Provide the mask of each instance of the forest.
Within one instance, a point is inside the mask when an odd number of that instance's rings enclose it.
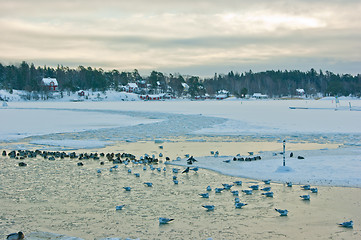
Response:
[[[296,95],[296,89],[304,89],[307,95],[321,94],[324,96],[355,96],[360,97],[361,93],[361,75],[341,74],[336,74],[329,71],[316,70],[312,69],[308,71],[304,72],[297,70],[272,70],[254,73],[250,70],[246,72],[242,73],[232,71],[226,74],[221,74],[215,73],[213,77],[207,78],[201,78],[197,76],[182,75],[178,73],[168,74],[156,71],[152,71],[149,76],[141,76],[137,70],[129,71],[109,70],[105,71],[100,68],[96,68],[80,66],[75,69],[58,65],[56,68],[44,66],[40,67],[24,61],[17,65],[2,65],[0,62],[0,89],[5,89],[9,91],[15,90],[25,90],[31,92],[36,92],[47,91],[42,82],[42,78],[47,77],[56,78],[59,85],[59,91],[69,91],[74,92],[80,90],[86,90],[101,91],[112,90],[119,91],[128,83],[132,82],[137,83],[141,90],[140,94],[151,92],[156,89],[169,93],[175,96],[180,96],[184,94],[184,82],[188,85],[187,93],[192,97],[201,96],[205,94],[214,95],[220,90],[226,90],[237,97],[243,97],[248,94],[259,93],[266,94],[270,97],[292,96]]]

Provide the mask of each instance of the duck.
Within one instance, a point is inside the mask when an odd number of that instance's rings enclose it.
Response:
[[[224,189],[225,188],[215,188],[215,193],[221,193]]]
[[[233,191],[230,192],[234,195],[232,196],[238,196],[239,195],[239,191],[237,190]]]
[[[242,181],[238,180],[240,181],[238,181],[232,182],[237,185],[242,185]]]
[[[310,188],[310,185],[304,185],[300,187],[305,190],[310,190],[311,186]]]
[[[248,186],[253,190],[259,190],[259,185],[251,185],[253,186]]]
[[[242,190],[242,192],[243,192],[247,195],[252,195],[252,190],[250,189],[246,189],[248,190]]]
[[[275,212],[276,210],[279,214],[280,212],[280,216],[287,216],[288,212],[288,210],[284,209],[279,209],[275,208]]]
[[[24,235],[21,231],[17,233],[12,233],[6,236],[8,237],[5,239],[10,240],[20,240],[24,239],[25,236]]]
[[[266,179],[268,180],[264,180],[262,181],[266,184],[270,184],[271,180],[272,179]]]
[[[260,190],[264,191],[270,191],[271,189],[271,187],[265,187]]]
[[[131,187],[122,187],[126,190],[124,191],[131,191]]]
[[[149,187],[152,187],[154,185],[150,182],[145,182],[143,183]]]
[[[213,190],[212,189],[211,186],[207,186],[206,190],[209,191]]]
[[[116,210],[122,210],[123,209],[125,205],[118,205],[117,207],[116,205]]]
[[[318,193],[318,188],[310,188],[311,192],[314,193]]]

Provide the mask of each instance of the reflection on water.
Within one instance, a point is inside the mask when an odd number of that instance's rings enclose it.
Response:
[[[119,168],[108,171],[113,164],[104,158],[105,164],[101,166],[98,160],[83,160],[84,166],[77,166],[78,160],[67,159],[51,161],[40,158],[26,160],[28,167],[18,167],[19,160],[0,157],[0,191],[1,195],[0,216],[0,234],[3,238],[8,233],[21,230],[26,233],[37,231],[60,233],[85,239],[97,239],[107,237],[137,238],[144,239],[206,239],[210,237],[214,239],[301,239],[340,238],[355,239],[360,238],[361,234],[357,229],[357,223],[353,230],[338,228],[337,223],[350,218],[356,223],[361,221],[359,214],[360,206],[361,189],[319,187],[319,194],[312,194],[295,185],[291,188],[281,184],[270,183],[275,198],[268,198],[261,195],[261,191],[254,191],[254,195],[244,195],[240,190],[247,189],[250,185],[259,184],[263,187],[263,182],[257,182],[245,179],[226,176],[202,169],[197,172],[191,171],[187,174],[173,174],[171,165],[158,164],[162,171],[149,169],[143,170],[143,165],[131,163],[127,166],[120,164]],[[234,197],[228,189],[218,194],[214,192],[214,187],[222,187],[222,183],[231,183],[238,180],[243,180],[243,186],[233,186],[231,190],[239,190],[241,201],[249,204],[241,209],[236,209],[234,205]],[[176,219],[169,224],[159,225],[158,217],[167,217]],[[274,208],[289,209],[289,216],[281,218]],[[208,199],[201,198],[198,194],[205,193],[208,185],[213,188]],[[207,211],[201,206],[205,204],[215,205],[215,211]],[[299,195],[311,194],[311,201],[301,201]],[[116,205],[126,204],[123,210],[115,210]],[[173,183],[173,175],[179,180],[178,186]],[[154,187],[147,187],[143,182],[152,182]],[[131,191],[124,191],[124,186],[131,186]],[[140,178],[136,177],[133,173],[140,173]],[[132,169],[132,173],[128,173],[128,168]],[[102,173],[96,173],[99,168]]]

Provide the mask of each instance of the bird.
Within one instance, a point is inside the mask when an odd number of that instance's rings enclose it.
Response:
[[[271,187],[265,187],[260,190],[264,191],[270,191],[271,189]]]
[[[140,174],[139,173],[135,173],[133,174],[137,177],[140,177]]]
[[[213,189],[209,186],[207,186],[206,190],[209,191],[211,191]]]
[[[99,169],[98,168],[97,173],[101,173],[101,170]]]
[[[237,185],[242,185],[242,181],[238,180],[240,181],[238,181],[232,182]]]
[[[268,180],[264,180],[262,181],[266,184],[270,184],[271,180],[269,178]]]
[[[240,202],[236,202],[235,205],[236,208],[241,208],[246,205],[248,205],[248,204]]]
[[[251,189],[254,190],[259,190],[259,185],[254,185],[250,186]]]
[[[264,195],[267,197],[273,197],[274,193],[273,195],[273,192],[266,192],[261,194]]]
[[[123,187],[126,191],[130,191],[131,189],[131,187]]]
[[[310,200],[310,195],[301,195],[300,197],[304,200]]]
[[[221,193],[221,191],[225,190],[223,189],[225,188],[215,188],[215,193]]]
[[[188,167],[183,171],[181,172],[183,173],[188,173],[190,169],[190,167]]]
[[[288,210],[284,209],[276,209],[275,207],[275,209],[279,214],[280,212],[280,216],[287,216],[288,212]]]
[[[159,220],[159,224],[165,224],[170,223],[168,222],[175,220],[173,219],[168,218],[160,217]]]
[[[293,152],[291,152],[290,155],[290,157],[293,157]]]
[[[305,185],[301,186],[302,189],[306,190],[310,190],[310,185]]]
[[[243,190],[241,191],[247,194],[245,195],[252,195],[252,190],[250,189],[246,189],[248,190]]]
[[[201,206],[207,209],[207,211],[211,211],[214,210],[215,206],[213,205],[203,205]]]
[[[173,173],[178,173],[178,169],[176,168],[174,168],[172,169]]]
[[[311,192],[314,193],[318,193],[318,188],[310,188]]]
[[[145,182],[143,183],[149,187],[152,187],[154,185],[150,182]]]
[[[145,172],[147,170],[146,166],[144,166],[143,169]]]
[[[223,185],[225,190],[230,190],[233,185],[229,184],[221,184]]]
[[[229,163],[230,163],[230,160],[225,160],[222,162]]]
[[[353,222],[351,219],[351,221],[340,223],[339,225],[346,228],[353,228]]]
[[[239,203],[240,201],[241,200],[237,197],[233,200],[235,200],[235,203]]]
[[[231,192],[234,196],[238,196],[239,195],[239,191],[235,190],[237,191],[231,191]]]
[[[196,172],[200,169],[197,167],[193,167],[195,168],[190,169]]]
[[[8,237],[5,239],[10,240],[19,240],[24,239],[25,236],[24,235],[22,232],[17,232],[19,233],[12,233],[6,236]]]
[[[175,179],[173,180],[174,184],[178,184],[179,182],[179,181]]]
[[[120,206],[116,206],[116,210],[122,210],[123,209],[125,205],[118,205]]]
[[[133,171],[130,169],[128,169],[128,173],[131,173]]]
[[[206,193],[200,193],[199,195],[203,198],[209,198],[209,193],[208,192]]]
[[[287,187],[292,187],[293,186],[292,182],[287,182],[286,185],[287,183]]]
[[[177,178],[177,176],[173,176],[173,180],[176,180]]]

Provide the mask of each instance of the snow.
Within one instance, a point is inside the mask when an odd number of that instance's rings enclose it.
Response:
[[[58,82],[57,81],[55,78],[43,78],[42,80],[44,84],[48,86],[49,85],[52,83],[56,86],[58,86]]]
[[[257,101],[251,100],[217,101],[213,100],[199,101],[136,101],[122,101],[120,93],[113,92],[101,97],[107,101],[94,102],[88,101],[72,103],[68,101],[8,102],[8,106],[0,108],[0,142],[20,140],[25,137],[30,137],[30,144],[83,148],[87,146],[100,148],[115,141],[131,141],[146,140],[168,141],[171,137],[188,136],[199,136],[198,140],[189,140],[202,142],[202,136],[244,136],[258,141],[266,139],[281,143],[282,140],[297,142],[336,143],[340,145],[339,149],[304,151],[294,153],[304,156],[305,160],[292,159],[287,158],[286,168],[282,167],[282,157],[269,152],[261,153],[262,160],[249,162],[236,162],[224,163],[223,160],[233,159],[233,156],[221,156],[217,158],[206,156],[200,158],[198,165],[224,174],[259,179],[269,178],[274,181],[339,186],[361,187],[361,151],[360,147],[361,137],[361,110],[361,101],[350,98],[339,98],[340,102],[336,112],[334,98],[319,101],[313,100],[267,100]],[[349,102],[352,106],[353,111],[348,110]],[[184,159],[176,164],[186,164]],[[121,95],[129,99],[133,95]],[[290,109],[291,106],[306,109]]]

